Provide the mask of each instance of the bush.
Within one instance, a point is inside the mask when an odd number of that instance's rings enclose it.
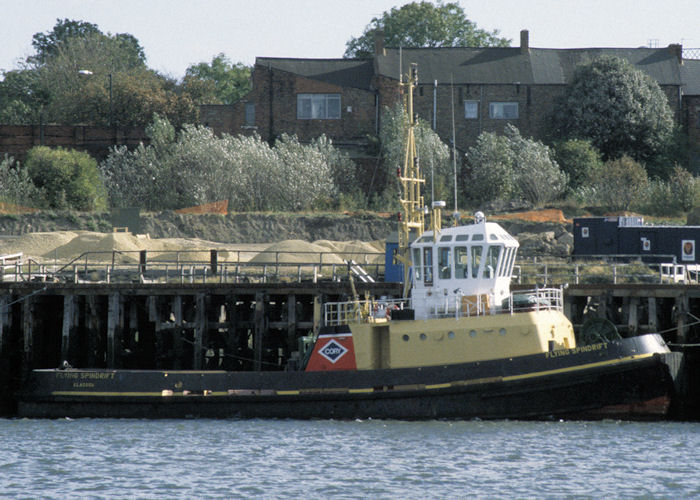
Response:
[[[583,200],[589,203],[601,205],[608,207],[612,210],[629,210],[633,203],[642,201],[649,184],[646,172],[643,166],[628,156],[623,156],[622,158],[608,161],[593,171],[588,183],[590,188],[588,200]]]
[[[155,209],[173,209],[229,199],[229,209],[235,211],[298,210],[329,206],[335,202],[339,184],[343,181],[347,190],[356,185],[354,164],[334,148],[331,141],[323,136],[307,144],[300,143],[296,137],[283,135],[272,148],[258,136],[215,136],[211,130],[203,126],[185,125],[177,138],[167,121],[158,118],[148,130],[152,145],[146,146],[141,145],[132,153],[123,148],[114,148],[100,167],[115,206],[134,206]]]
[[[26,166],[33,183],[42,191],[48,208],[86,210],[102,209],[106,207],[106,191],[98,170],[96,161],[87,153],[61,149],[54,149],[44,146],[38,146],[31,149],[27,155]]]
[[[540,206],[561,196],[565,191],[567,184],[567,176],[559,168],[549,148],[539,141],[523,138],[515,127],[508,125],[504,137],[491,133],[483,133],[478,137],[476,145],[469,150],[467,157],[470,168],[470,179],[468,196],[478,203],[490,202],[512,198],[519,198],[536,206]]]
[[[6,155],[0,163],[0,201],[16,204],[29,205],[40,203],[41,197],[41,192],[33,183],[26,168],[22,168],[13,158]]]
[[[600,152],[587,140],[574,139],[572,140],[560,141],[554,144],[554,157],[557,163],[563,172],[567,174],[569,180],[568,184],[571,191],[574,191],[586,182],[593,171],[601,166],[602,162]]]

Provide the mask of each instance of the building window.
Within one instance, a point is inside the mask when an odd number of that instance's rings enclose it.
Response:
[[[497,119],[516,119],[519,117],[518,106],[518,102],[491,102],[490,105],[490,118]]]
[[[340,94],[297,94],[297,119],[340,119],[340,113],[341,105]]]
[[[479,101],[464,101],[465,117],[467,119],[474,119],[478,118]]]
[[[245,105],[245,125],[250,127],[255,126],[255,104],[252,102],[247,102]]]

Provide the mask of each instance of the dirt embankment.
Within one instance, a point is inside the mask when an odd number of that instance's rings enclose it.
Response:
[[[321,214],[317,215],[301,214],[263,214],[253,213],[222,215],[187,215],[170,212],[142,214],[140,233],[147,234],[152,238],[192,238],[227,244],[261,244],[292,240],[311,242],[320,240],[339,241],[359,241],[372,242],[385,239],[397,230],[396,218],[369,214]],[[486,219],[496,221],[521,241],[521,255],[552,255],[564,257],[570,253],[573,241],[570,222],[558,216],[539,217],[527,216],[505,216],[495,215]],[[6,236],[40,232],[69,231],[83,230],[105,232],[112,232],[113,224],[109,214],[81,214],[54,212],[42,212],[22,215],[0,215],[0,235]]]

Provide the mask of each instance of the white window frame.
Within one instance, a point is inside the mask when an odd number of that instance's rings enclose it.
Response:
[[[341,99],[340,94],[297,94],[297,119],[340,119],[341,111]]]
[[[465,119],[477,119],[479,115],[479,101],[473,100],[465,100],[464,103],[464,107]]]
[[[489,115],[491,119],[519,119],[519,102],[491,102],[489,105]]]

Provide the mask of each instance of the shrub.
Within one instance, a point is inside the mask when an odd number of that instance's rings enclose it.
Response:
[[[46,202],[49,208],[85,210],[101,209],[106,207],[106,191],[98,170],[96,161],[87,153],[61,149],[54,149],[44,146],[38,146],[31,149],[28,153],[26,163],[29,175],[36,186],[43,191]]]
[[[539,141],[523,138],[515,127],[508,125],[504,137],[491,133],[482,133],[477,140],[477,144],[468,151],[467,158],[470,169],[470,177],[468,189],[468,196],[478,203],[515,198],[520,198],[536,206],[540,206],[561,196],[566,189],[567,177],[559,168],[548,147]]]
[[[40,203],[41,197],[41,192],[34,184],[26,168],[21,167],[21,165],[12,158],[6,155],[0,163],[0,201],[3,201],[15,204],[30,205]]]
[[[570,190],[574,191],[586,182],[593,171],[599,167],[602,163],[600,152],[587,140],[574,139],[572,140],[560,141],[554,144],[554,157],[557,163],[563,172],[567,174],[569,181],[568,183]]]
[[[114,205],[146,207],[153,209],[172,209],[228,199],[230,211],[298,210],[326,206],[334,202],[340,181],[346,182],[346,187],[355,185],[354,164],[334,149],[331,141],[324,136],[306,144],[300,143],[296,137],[283,135],[273,147],[256,135],[235,137],[225,134],[217,138],[209,128],[186,124],[176,138],[166,121],[157,118],[149,132],[152,141],[150,146],[141,145],[132,153],[123,148],[115,148],[100,166]]]
[[[649,183],[647,175],[643,166],[628,156],[623,156],[622,158],[608,161],[593,171],[589,182],[593,189],[592,193],[596,199],[587,200],[591,203],[607,206],[612,210],[629,210],[633,203],[642,200]]]

